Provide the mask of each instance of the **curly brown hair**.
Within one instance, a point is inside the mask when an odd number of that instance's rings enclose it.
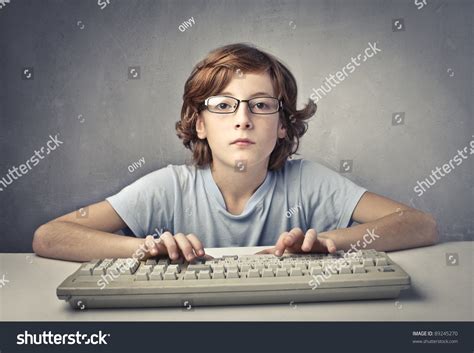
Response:
[[[181,139],[185,147],[192,151],[194,164],[199,167],[204,167],[212,163],[212,152],[208,143],[207,139],[201,139],[197,136],[196,127],[197,117],[202,109],[202,103],[210,96],[218,94],[229,84],[231,80],[246,73],[261,73],[268,72],[271,78],[275,93],[283,103],[283,108],[279,114],[279,119],[286,131],[286,138],[278,139],[275,147],[270,156],[268,170],[278,170],[283,167],[288,158],[297,152],[300,138],[304,135],[308,127],[307,120],[316,113],[317,105],[310,99],[304,109],[296,110],[297,92],[297,86],[295,78],[285,65],[273,56],[258,49],[255,46],[243,43],[237,43],[216,48],[194,67],[184,86],[183,103],[181,111],[181,120],[176,123],[177,136]]]

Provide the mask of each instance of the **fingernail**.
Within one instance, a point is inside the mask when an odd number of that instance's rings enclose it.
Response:
[[[179,255],[175,252],[173,252],[171,256],[173,259],[176,259],[178,256]]]
[[[198,251],[199,255],[204,255],[204,251],[201,249]]]
[[[281,255],[281,251],[280,250],[276,250],[275,253],[275,255],[280,256]]]

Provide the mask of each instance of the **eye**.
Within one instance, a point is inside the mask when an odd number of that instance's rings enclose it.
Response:
[[[231,106],[226,103],[219,103],[217,106],[218,109],[223,109],[223,110],[228,108]]]
[[[260,102],[254,105],[259,109],[263,109],[267,107],[267,104]]]

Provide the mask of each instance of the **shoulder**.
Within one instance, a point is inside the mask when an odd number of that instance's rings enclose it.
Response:
[[[317,162],[303,159],[294,159],[290,160],[287,160],[283,168],[275,173],[290,179],[299,178],[310,178],[314,180],[319,179],[325,179],[340,176],[338,173],[327,167]]]
[[[155,170],[141,177],[129,186],[132,186],[136,188],[146,188],[150,190],[160,188],[166,188],[164,189],[172,188],[176,184],[181,184],[181,185],[190,179],[194,178],[196,174],[196,169],[194,166],[184,165],[175,165],[169,164],[168,166]]]

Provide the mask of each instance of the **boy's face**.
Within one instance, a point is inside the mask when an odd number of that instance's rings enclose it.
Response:
[[[212,154],[214,163],[222,164],[234,168],[239,165],[240,160],[249,167],[260,164],[267,166],[269,157],[275,146],[277,138],[285,138],[286,132],[279,120],[279,112],[267,115],[261,115],[250,112],[247,102],[241,102],[238,108],[234,113],[226,114],[219,114],[204,110],[199,114],[196,125],[197,134],[200,139],[207,138]],[[215,95],[223,95],[245,100],[257,97],[276,97],[269,74],[265,73],[258,74],[254,73],[247,73],[241,78],[235,77],[223,91]],[[232,143],[239,138],[252,140],[250,144]]]

